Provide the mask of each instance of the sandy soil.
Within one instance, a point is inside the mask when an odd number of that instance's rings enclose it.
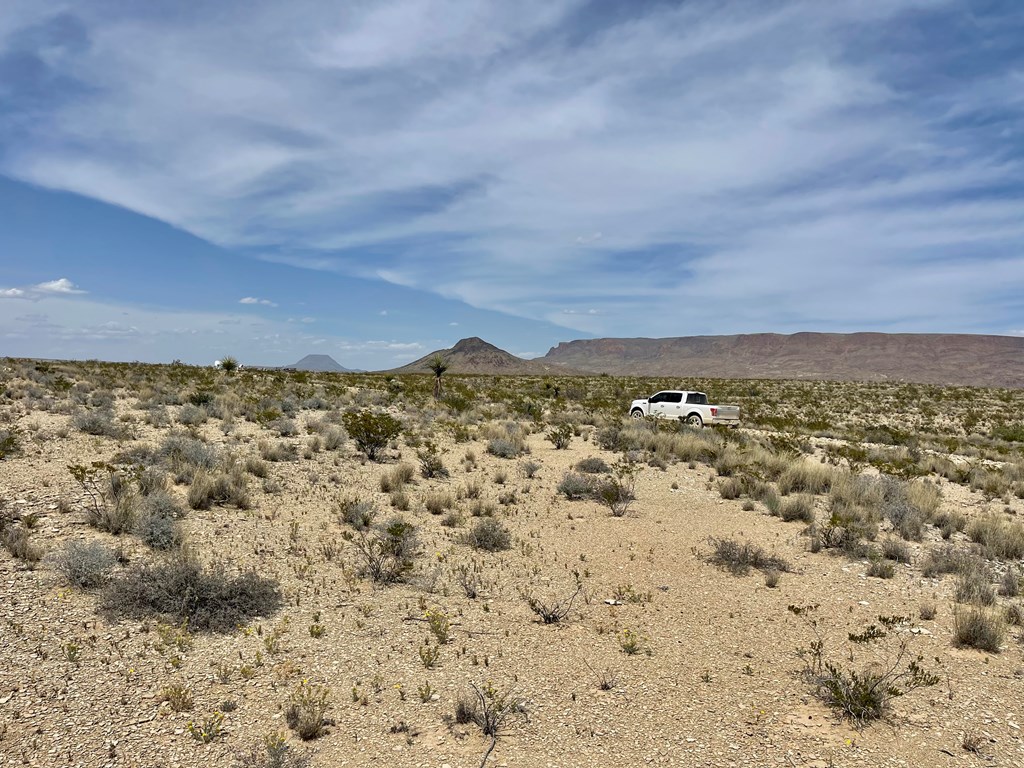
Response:
[[[253,482],[254,510],[223,508],[190,512],[184,524],[195,552],[280,578],[287,600],[283,609],[228,635],[196,634],[188,650],[161,649],[155,621],[107,623],[95,612],[95,596],[66,587],[46,560],[32,571],[0,550],[0,766],[226,766],[267,732],[287,730],[281,708],[301,679],[330,687],[332,727],[321,739],[294,746],[311,754],[313,766],[478,766],[490,742],[477,727],[450,723],[454,700],[473,683],[514,691],[526,704],[527,715],[510,718],[487,764],[497,766],[674,765],[685,766],[895,766],[1024,765],[1024,668],[1021,644],[1012,633],[999,655],[951,648],[953,578],[923,579],[918,567],[900,565],[890,581],[865,576],[867,564],[808,550],[802,527],[720,498],[708,466],[643,467],[630,514],[616,519],[594,501],[566,501],[555,490],[566,469],[584,457],[616,457],[579,437],[561,451],[538,434],[529,438],[530,458],[542,465],[535,479],[524,478],[519,461],[488,456],[484,443],[443,444],[449,480],[415,480],[413,496],[481,481],[487,501],[514,489],[516,502],[498,506],[498,516],[514,534],[514,548],[498,554],[475,551],[421,507],[408,513],[421,527],[422,551],[413,583],[379,588],[355,574],[355,561],[336,518],[336,499],[355,494],[389,508],[377,482],[399,456],[394,449],[385,464],[362,463],[352,448],[270,466],[282,492],[267,495]],[[901,632],[944,681],[895,701],[892,721],[857,729],[839,720],[815,698],[795,651],[814,639],[809,626],[786,606],[815,604],[830,656],[853,667],[869,662],[862,653],[849,665],[846,636],[885,613],[913,616]],[[83,497],[65,466],[112,457],[116,441],[61,431],[70,417],[42,412],[31,416],[39,428],[22,455],[0,462],[0,495],[9,510],[40,515],[35,538],[51,550],[71,537],[113,539],[86,526]],[[759,572],[738,578],[707,563],[708,537],[748,538],[788,559],[795,568],[770,590]],[[520,594],[569,595],[576,570],[586,591],[569,620],[554,626],[540,624]],[[452,634],[435,669],[425,669],[418,652],[429,636],[423,612],[440,608],[451,616]],[[212,422],[200,429],[211,442],[255,454],[260,427],[241,422],[227,439]],[[226,701],[222,735],[207,745],[195,741],[186,727],[211,715]],[[987,507],[981,497],[947,483],[944,505],[976,515]],[[174,713],[159,694],[174,681],[188,685],[196,699],[193,711]],[[477,599],[467,599],[452,572],[466,562],[478,568],[485,585]],[[623,629],[641,635],[642,652],[628,656],[619,645]],[[120,539],[129,558],[148,557],[144,545],[128,535]],[[919,605],[929,599],[939,606],[934,621],[918,620]],[[81,645],[80,659],[70,663],[61,649],[70,641]],[[322,542],[335,542],[341,553],[329,563],[321,552]],[[271,654],[263,641],[278,627],[281,648]],[[964,734],[977,735],[980,753],[964,751]],[[327,632],[321,639],[309,636],[315,613]],[[613,600],[618,588],[630,588],[640,601]],[[468,473],[460,462],[468,448],[478,455]],[[435,694],[422,704],[417,689],[428,681]],[[162,433],[146,426],[142,439],[157,442]],[[931,528],[917,555],[939,540]],[[226,683],[218,679],[217,664],[231,668]],[[614,677],[612,690],[599,690],[601,677]],[[241,678],[243,664],[255,669],[251,680]],[[493,481],[501,469],[509,476],[504,486]],[[402,458],[415,461],[415,450],[403,447]]]

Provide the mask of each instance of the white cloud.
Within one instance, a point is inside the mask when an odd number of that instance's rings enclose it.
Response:
[[[43,282],[33,285],[17,288],[0,289],[0,299],[8,298],[37,300],[47,296],[68,296],[85,294],[86,291],[79,289],[73,282],[66,278],[60,278],[55,280]]]
[[[942,71],[943,44],[918,45],[896,25],[922,20],[956,24],[964,10],[958,0],[833,3],[694,0],[683,4],[622,4],[622,21],[605,30],[592,7],[577,27],[563,26],[581,6],[574,0],[534,0],[525,3],[389,0],[362,5],[298,0],[298,6],[254,1],[239,15],[229,10],[176,20],[110,11],[106,4],[81,4],[93,43],[77,57],[51,59],[59,73],[82,80],[83,94],[33,114],[33,136],[6,145],[0,171],[42,185],[75,191],[149,214],[224,245],[251,246],[272,260],[378,278],[506,312],[593,333],[690,333],[837,327],[921,330],[1000,328],[1015,323],[1012,295],[1024,293],[1020,196],[983,194],[990,189],[1015,189],[1023,171],[1014,149],[1024,123],[1019,70],[996,63],[980,75],[948,73],[941,89],[913,73]],[[11,22],[0,21],[0,53],[8,32],[40,12],[19,1]],[[274,307],[271,300],[246,297],[240,303]]]
[[[82,294],[86,292],[79,289],[71,281],[66,278],[59,278],[59,279],[47,282],[40,283],[32,287],[32,291],[43,294],[62,294],[66,295],[77,294]]]
[[[267,299],[252,297],[245,297],[239,300],[239,304],[250,305],[260,305],[272,307],[277,307],[278,304]]]

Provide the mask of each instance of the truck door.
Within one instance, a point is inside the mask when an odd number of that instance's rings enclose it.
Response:
[[[663,406],[663,416],[666,418],[677,419],[685,415],[682,410],[682,392],[666,392],[666,400]]]
[[[648,402],[649,404],[648,415],[657,418],[661,418],[666,404],[666,396],[671,393],[659,392],[649,398]]]

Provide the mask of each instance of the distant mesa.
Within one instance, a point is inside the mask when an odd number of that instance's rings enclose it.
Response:
[[[1024,388],[1024,337],[965,334],[799,333],[788,335],[763,333],[720,336],[698,336],[667,338],[607,338],[562,342],[535,362],[558,363],[578,370],[616,375],[722,378],[835,380],[846,381],[904,381],[924,384]]]
[[[458,341],[453,347],[434,351],[400,368],[392,369],[389,373],[429,373],[429,365],[434,356],[441,355],[447,360],[449,373],[464,374],[509,375],[570,375],[582,372],[569,369],[556,362],[528,360],[513,355],[477,337],[470,337]]]
[[[356,372],[355,370],[346,368],[342,366],[329,355],[319,354],[308,354],[296,363],[288,366],[281,366],[286,369],[292,369],[300,371],[319,372],[334,372],[347,373]]]

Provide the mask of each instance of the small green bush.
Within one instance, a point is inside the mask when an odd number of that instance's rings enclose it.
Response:
[[[591,476],[585,475],[570,471],[566,473],[562,480],[558,483],[557,490],[559,493],[564,494],[567,499],[576,500],[591,498],[595,495],[597,488],[597,483]]]
[[[348,412],[342,415],[343,423],[348,434],[355,441],[358,448],[370,461],[377,461],[380,455],[390,442],[401,434],[403,430],[402,422],[387,413],[361,410],[356,412]]]

